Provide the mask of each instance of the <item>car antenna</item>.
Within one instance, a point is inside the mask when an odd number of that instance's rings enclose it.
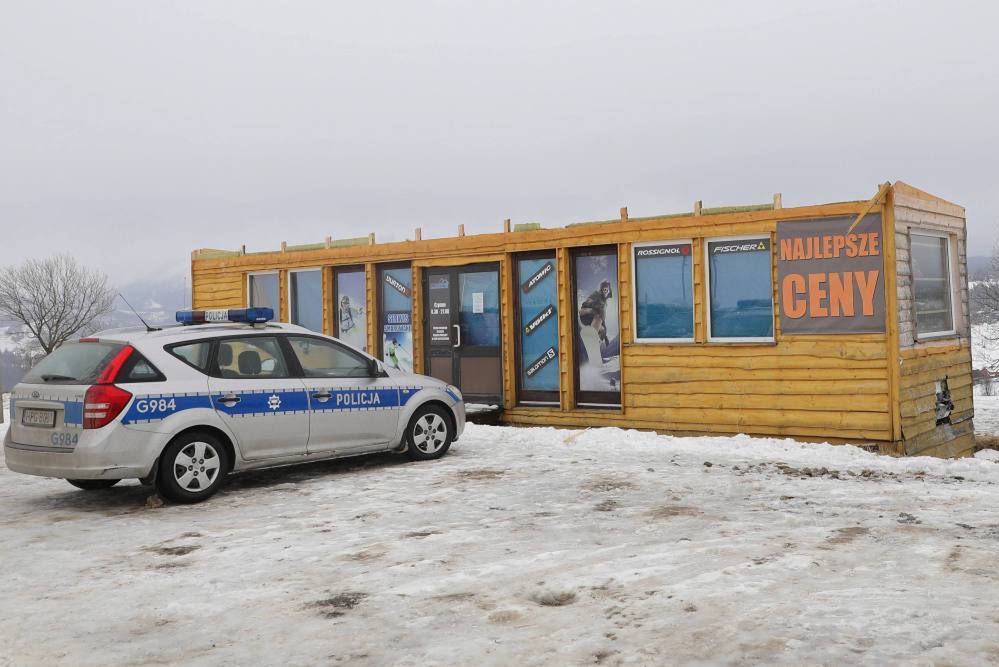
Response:
[[[148,334],[149,333],[162,330],[159,328],[155,328],[150,326],[142,317],[131,305],[119,291],[118,295],[122,300],[135,315],[146,328]]]

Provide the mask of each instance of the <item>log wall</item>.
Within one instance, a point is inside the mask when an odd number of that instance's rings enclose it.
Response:
[[[698,433],[776,435],[812,440],[873,444],[882,450],[899,451],[902,435],[914,443],[910,453],[951,453],[946,446],[926,444],[926,406],[927,371],[952,372],[951,388],[963,409],[970,409],[970,392],[958,377],[967,347],[963,341],[937,354],[918,349],[900,361],[894,326],[886,334],[783,336],[776,318],[774,343],[723,343],[707,341],[704,251],[704,239],[743,234],[770,234],[772,242],[779,220],[860,214],[870,206],[866,200],[825,205],[614,221],[561,229],[547,229],[389,243],[250,254],[195,251],[192,262],[193,303],[198,309],[245,306],[245,275],[251,271],[279,270],[282,284],[282,314],[286,316],[286,272],[291,268],[364,264],[367,270],[369,351],[377,352],[376,266],[382,262],[412,261],[414,276],[414,360],[417,371],[423,364],[422,272],[426,267],[493,262],[500,264],[504,421],[527,425],[636,427],[681,434]],[[585,409],[576,407],[572,342],[575,322],[571,307],[570,250],[575,247],[610,244],[618,247],[619,283],[616,293],[621,331],[622,406],[618,409]],[[555,249],[558,293],[561,393],[558,407],[517,406],[516,388],[513,264],[515,253]],[[641,241],[667,241],[693,238],[695,342],[680,344],[635,344],[632,328],[630,244]],[[884,220],[896,213],[897,258],[885,258],[898,264],[899,330],[906,327],[902,263],[909,260],[898,229],[909,219],[912,201],[900,197],[901,207],[888,200],[881,206]],[[775,315],[779,295],[774,285]]]

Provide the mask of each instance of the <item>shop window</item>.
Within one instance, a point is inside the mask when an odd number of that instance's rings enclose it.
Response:
[[[911,233],[911,254],[913,287],[917,332],[920,336],[945,335],[954,333],[954,319],[953,315],[949,241],[948,237]]]
[[[361,269],[337,269],[334,274],[334,335],[347,344],[356,349],[367,352],[367,317],[366,294],[366,274],[362,267]]]
[[[618,286],[618,263],[616,246],[579,249],[572,254],[572,281],[574,293],[575,348],[577,404],[583,407],[615,407],[620,405],[620,383],[621,379]]]
[[[773,341],[774,335],[773,297],[771,243],[770,237],[746,237],[711,240],[706,243],[708,300],[709,341],[744,342]]]
[[[289,281],[289,294],[290,322],[314,331],[322,333],[323,329],[322,284],[322,271],[317,269],[290,271],[288,275]]]
[[[412,314],[412,269],[408,265],[395,267],[379,267],[381,348],[382,359],[388,367],[411,373],[413,369]]]
[[[694,336],[693,277],[692,243],[688,240],[637,244],[633,246],[635,342],[693,341]]]
[[[559,356],[557,266],[555,252],[544,252],[518,256],[515,262],[518,333],[517,338],[518,394],[520,403],[558,405],[560,384]]]
[[[268,307],[273,309],[276,317],[280,316],[280,298],[279,277],[277,272],[249,274],[248,279],[249,307]]]

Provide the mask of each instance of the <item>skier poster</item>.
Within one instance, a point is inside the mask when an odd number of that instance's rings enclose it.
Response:
[[[602,249],[578,254],[574,258],[574,279],[577,329],[575,354],[581,402],[620,404],[620,348],[619,303],[617,299],[618,269],[616,249]],[[587,398],[586,393],[593,394]]]
[[[410,267],[400,268],[382,269],[381,296],[382,359],[387,366],[408,373],[413,372],[412,309],[412,273]]]
[[[336,302],[335,306],[336,318],[336,332],[339,339],[357,349],[367,352],[367,324],[365,306],[366,300],[365,271],[345,271],[336,273]]]

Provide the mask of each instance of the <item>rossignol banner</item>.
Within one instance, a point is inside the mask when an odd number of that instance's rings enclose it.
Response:
[[[882,227],[880,214],[870,214],[853,229],[854,217],[847,217],[779,222],[777,226],[777,270],[781,333],[786,334],[800,334],[881,333],[885,331],[885,306],[882,245]]]
[[[687,241],[686,243],[668,244],[649,246],[636,246],[634,252],[636,258],[665,257],[676,257],[689,256],[691,253],[691,244]]]

